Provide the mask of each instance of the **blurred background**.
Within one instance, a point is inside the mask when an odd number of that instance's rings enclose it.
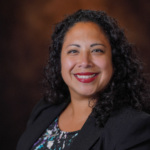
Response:
[[[1,118],[0,125],[0,149],[10,150],[15,150],[17,142],[20,136],[25,129],[27,121],[33,107],[42,97],[42,86],[41,82],[43,77],[43,69],[47,62],[48,56],[48,47],[50,42],[53,25],[63,19],[64,15],[72,13],[79,9],[87,9],[102,10],[106,12],[111,16],[116,18],[124,29],[129,41],[135,44],[138,48],[140,57],[144,60],[145,66],[145,73],[150,74],[150,40],[150,0],[1,0],[0,3],[0,114]]]

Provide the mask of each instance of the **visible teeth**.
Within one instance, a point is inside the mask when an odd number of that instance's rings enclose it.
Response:
[[[95,74],[91,75],[77,75],[78,78],[86,79],[91,78],[95,76]]]

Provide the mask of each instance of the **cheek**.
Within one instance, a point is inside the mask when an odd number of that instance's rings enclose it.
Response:
[[[66,58],[62,58],[61,63],[61,75],[63,79],[67,86],[68,85],[69,85],[71,81],[72,77],[73,67],[74,69],[74,63],[75,65],[74,61],[73,61],[70,59]]]
[[[75,63],[74,62],[72,59],[62,58],[61,63],[61,72],[64,73],[71,72],[71,70],[72,70]]]
[[[104,72],[107,79],[110,80],[113,74],[113,66],[111,61],[107,62],[104,64]]]
[[[108,73],[112,74],[113,72],[113,67],[112,62],[110,58],[109,59],[107,58],[102,58],[104,59],[100,59],[95,62],[100,69],[103,73],[105,72]],[[103,72],[103,71],[104,71],[104,72]]]

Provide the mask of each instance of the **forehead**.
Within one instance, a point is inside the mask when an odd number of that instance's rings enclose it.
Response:
[[[97,24],[93,22],[87,21],[85,22],[78,22],[76,23],[71,27],[69,29],[66,33],[66,35],[70,33],[72,33],[77,32],[75,33],[80,32],[87,31],[88,33],[88,30],[93,30],[103,32],[104,35],[104,33],[101,27]]]
[[[75,24],[67,31],[67,32],[64,38],[64,42],[63,44],[70,42],[72,42],[76,41],[74,42],[78,41],[76,42],[84,41],[84,40],[88,42],[89,41],[93,42],[98,41],[96,42],[100,41],[105,43],[109,43],[109,41],[106,35],[102,29],[99,25],[93,22],[79,22]]]

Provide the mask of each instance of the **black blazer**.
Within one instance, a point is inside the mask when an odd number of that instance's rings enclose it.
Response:
[[[104,128],[100,128],[95,125],[95,118],[91,116],[89,117],[80,131],[79,134],[73,142],[69,150],[150,150],[150,115],[143,112],[139,112],[129,107],[114,112],[108,120]],[[17,146],[17,150],[30,150],[32,146],[36,141],[42,134],[46,129],[54,120],[65,108],[68,104],[64,103],[60,105],[55,105],[47,104],[46,102],[42,101],[34,108],[34,109],[28,122],[26,131],[24,133],[21,137],[19,141]]]

